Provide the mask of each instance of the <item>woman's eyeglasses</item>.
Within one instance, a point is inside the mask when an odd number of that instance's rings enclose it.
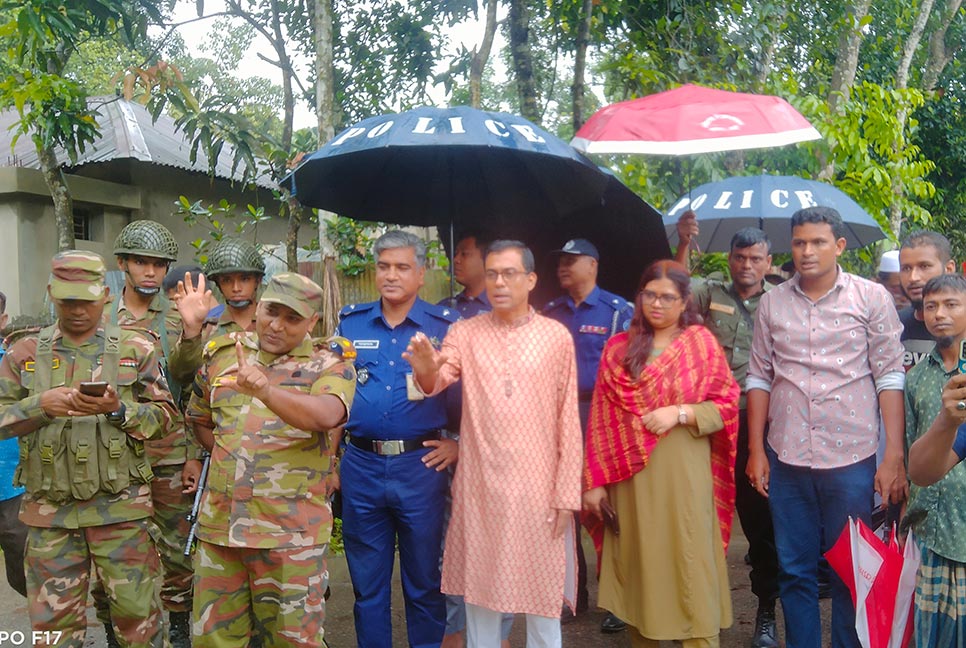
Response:
[[[640,294],[643,304],[647,305],[652,304],[656,301],[663,307],[669,307],[675,304],[681,297],[677,295],[667,293],[663,294],[659,294],[648,290],[642,290]]]

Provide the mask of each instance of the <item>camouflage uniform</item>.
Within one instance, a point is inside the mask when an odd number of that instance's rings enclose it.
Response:
[[[255,317],[244,329],[235,322],[227,306],[223,313],[215,320],[206,321],[201,335],[193,338],[180,337],[173,351],[169,364],[170,375],[173,379],[185,384],[190,384],[203,364],[203,350],[205,341],[228,333],[254,331]],[[215,244],[210,251],[204,273],[207,280],[212,281],[220,275],[232,273],[249,273],[263,276],[265,272],[265,264],[257,249],[253,244],[237,239],[226,238]]]
[[[83,646],[86,629],[86,606],[91,566],[107,588],[115,630],[126,646],[162,646],[161,611],[154,585],[160,569],[148,532],[148,521],[153,509],[149,484],[153,474],[144,452],[143,440],[167,434],[177,417],[173,401],[159,368],[152,341],[138,333],[102,325],[80,347],[63,338],[58,324],[14,343],[0,364],[0,436],[16,436],[12,427],[26,424],[35,429],[20,436],[20,460],[15,480],[26,487],[20,517],[29,528],[26,556],[28,610],[34,631],[62,632],[55,646]],[[75,387],[87,380],[103,380],[115,385],[123,406],[117,413],[106,415],[49,418],[41,407],[41,394],[54,387]],[[86,252],[71,251],[55,255],[50,290],[53,298],[95,301],[103,295],[104,263],[99,256]]]
[[[225,334],[208,342],[186,415],[190,425],[213,429],[215,441],[196,536],[200,539],[195,561],[194,646],[248,646],[250,638],[267,646],[323,646],[324,595],[328,578],[326,556],[332,523],[331,510],[325,492],[325,478],[330,469],[326,430],[295,430],[259,400],[234,390],[230,380],[238,370],[235,343],[240,340],[249,363],[260,366],[273,385],[309,394],[335,396],[343,402],[348,413],[355,390],[354,349],[348,341],[338,337],[323,341],[307,338],[286,354],[276,355],[260,350],[257,333]],[[321,288],[302,276],[288,273],[274,276],[261,300],[286,304],[306,318],[321,307]]]

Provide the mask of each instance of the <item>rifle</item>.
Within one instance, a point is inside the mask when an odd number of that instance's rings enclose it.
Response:
[[[199,517],[200,506],[203,493],[206,486],[207,477],[209,469],[211,457],[210,453],[205,452],[202,467],[192,507],[187,516],[187,520],[191,525],[183,552],[184,557],[190,556],[193,543],[195,539]]]

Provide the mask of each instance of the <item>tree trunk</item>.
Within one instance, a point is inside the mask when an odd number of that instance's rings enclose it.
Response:
[[[868,14],[871,0],[857,0],[850,9],[846,18],[847,23],[840,36],[835,66],[833,72],[828,100],[831,111],[835,112],[842,95],[846,95],[854,83],[861,44],[863,37],[860,26],[862,21]]]
[[[576,36],[575,49],[574,78],[571,91],[572,99],[572,121],[575,134],[582,126],[586,120],[585,113],[585,75],[587,51],[589,42],[590,28],[592,20],[593,0],[583,0],[582,13]]]
[[[862,20],[868,15],[871,0],[855,0],[854,4],[847,9],[846,22],[839,39],[839,45],[827,100],[831,113],[835,113],[839,103],[843,97],[847,96],[855,80],[858,59],[863,35],[861,31]],[[821,180],[829,180],[834,174],[834,163],[825,160],[824,167],[817,177]]]
[[[497,25],[497,16],[498,0],[487,0],[486,19],[483,38],[479,50],[475,51],[471,63],[469,80],[470,88],[470,106],[479,109],[482,104],[482,78],[491,50]]]
[[[896,74],[896,88],[901,91],[908,88],[909,71],[913,57],[920,44],[927,22],[933,6],[933,0],[923,0],[920,6],[918,15],[911,31],[903,46],[902,52]],[[890,206],[890,226],[895,237],[900,237],[903,216],[901,208],[901,203],[905,190],[901,175],[894,173],[892,179],[892,198]],[[899,127],[897,137],[892,145],[894,156],[898,158],[898,151],[906,146],[905,133],[905,127],[909,112],[903,106],[896,115]]]
[[[298,237],[299,231],[302,221],[302,208],[295,198],[290,195],[287,189],[283,189],[283,197],[288,209],[288,226],[285,243],[286,251],[286,261],[289,272],[298,272]]]
[[[65,177],[52,149],[38,147],[38,154],[42,172],[52,198],[54,205],[58,244],[58,251],[74,249],[75,245],[73,209],[72,198]]]
[[[334,85],[332,15],[332,0],[315,0],[314,5],[315,50],[316,54],[316,108],[318,124],[318,143],[319,147],[334,137]],[[320,228],[323,223],[320,218]]]
[[[532,53],[529,42],[529,10],[525,0],[511,0],[509,16],[509,23],[510,44],[514,76],[520,100],[520,111],[523,117],[537,124],[541,123],[541,117],[539,113],[536,81],[534,77]]]
[[[756,89],[760,92],[764,92],[768,77],[772,70],[772,67],[777,49],[778,36],[781,32],[781,26],[784,21],[787,11],[787,6],[781,2],[774,16],[771,16],[768,20],[773,23],[769,33],[772,37],[764,46],[762,50],[761,56],[757,64],[758,68],[755,77]]]
[[[958,53],[959,47],[949,48],[945,41],[947,33],[952,23],[959,14],[962,0],[949,0],[943,13],[940,23],[930,37],[929,44],[929,54],[923,74],[923,89],[927,91],[934,90],[940,76],[947,65]]]
[[[316,106],[318,126],[318,143],[320,147],[335,136],[334,70],[333,63],[332,0],[314,0],[314,14],[313,21],[316,59]],[[319,209],[318,215],[319,239],[322,262],[322,274],[320,284],[323,288],[323,305],[319,324],[324,335],[328,336],[333,334],[338,324],[338,314],[342,307],[340,288],[337,274],[334,248],[327,234],[327,224],[333,214]]]

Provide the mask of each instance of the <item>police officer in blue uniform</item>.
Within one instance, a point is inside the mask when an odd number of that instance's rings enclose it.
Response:
[[[463,286],[463,290],[453,297],[446,298],[438,303],[457,310],[461,319],[467,319],[483,312],[488,312],[492,309],[485,291],[484,258],[487,247],[492,241],[491,237],[482,231],[466,230],[460,234],[453,255],[452,270],[454,280]]]
[[[395,548],[398,541],[409,645],[413,648],[439,647],[443,636],[446,616],[445,599],[440,590],[440,556],[446,495],[448,483],[446,468],[456,460],[457,442],[440,436],[446,425],[445,400],[442,395],[426,399],[413,383],[411,366],[401,356],[415,332],[422,332],[438,345],[459,315],[449,307],[431,305],[417,297],[425,278],[426,244],[415,235],[398,230],[386,233],[375,242],[376,280],[380,301],[344,307],[336,334],[350,339],[357,348],[357,394],[345,428],[349,436],[340,470],[344,548],[356,599],[354,611],[357,640],[359,648],[392,648],[390,607],[391,585]]]
[[[606,342],[612,335],[628,329],[633,313],[633,305],[618,295],[602,290],[597,284],[599,253],[594,244],[585,239],[568,240],[562,249],[553,252],[558,258],[557,276],[559,284],[566,294],[551,301],[544,308],[543,313],[565,325],[573,336],[576,350],[580,420],[585,436],[590,409],[591,400],[600,360]],[[578,541],[578,576],[577,609],[578,613],[587,609],[587,568],[581,544]],[[603,632],[618,632],[626,627],[623,621],[609,614],[602,623]]]

